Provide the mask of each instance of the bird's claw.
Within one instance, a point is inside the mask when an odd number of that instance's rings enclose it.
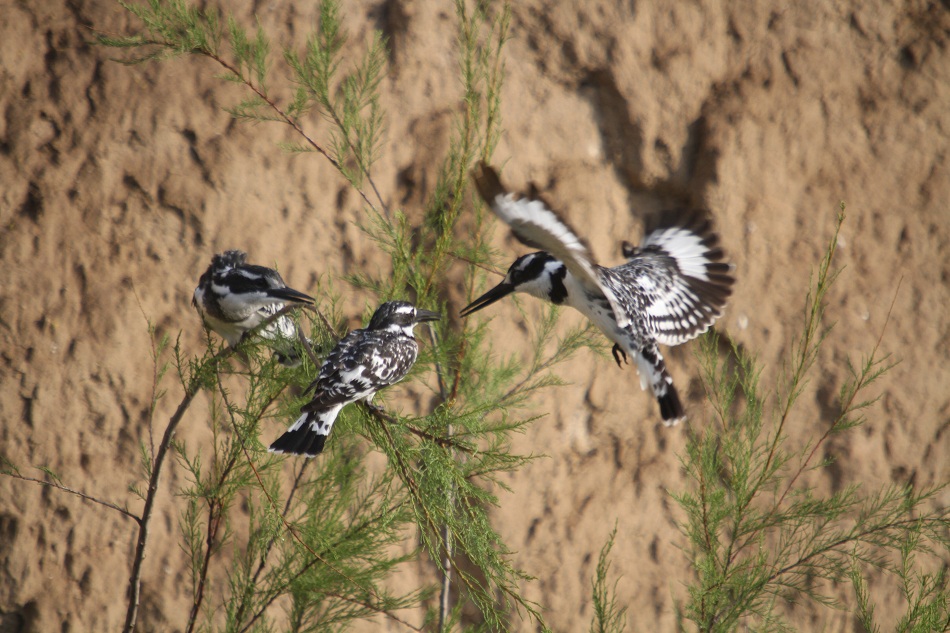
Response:
[[[621,362],[621,357],[624,363],[628,363],[628,358],[626,353],[618,344],[614,344],[611,351],[615,361],[617,363],[618,367],[623,368],[623,364]]]

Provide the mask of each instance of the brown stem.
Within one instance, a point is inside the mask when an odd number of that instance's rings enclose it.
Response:
[[[201,386],[202,382],[200,375],[196,374],[186,388],[183,398],[169,422],[151,466],[151,472],[145,499],[145,505],[139,524],[139,531],[129,584],[129,601],[124,629],[125,633],[132,633],[135,628],[141,596],[141,575],[149,533],[149,529],[163,465],[177,427]],[[244,334],[245,338],[253,335],[281,316],[295,308],[295,306],[286,306],[264,320],[258,326]],[[216,367],[219,363],[232,355],[235,348],[228,347],[217,353],[210,361]]]
[[[222,520],[221,507],[216,498],[211,498],[209,502],[208,515],[208,527],[206,537],[206,547],[201,569],[199,575],[199,581],[189,618],[187,629],[187,633],[193,633],[204,595],[208,571],[213,553],[214,545]]]
[[[139,523],[139,531],[130,579],[130,590],[129,602],[124,630],[127,633],[132,633],[135,627],[140,599],[142,565],[145,558],[145,550],[148,540],[150,523],[156,498],[160,474],[174,434],[178,425],[200,387],[200,380],[196,377],[190,383],[182,400],[169,422],[153,462],[142,517]],[[214,361],[219,361],[233,353],[233,348],[227,348],[214,357]]]
[[[53,482],[25,476],[21,475],[17,472],[10,470],[2,470],[0,474],[25,481],[35,483],[57,489],[77,496],[85,500],[98,504],[116,511],[132,519],[141,524],[142,520],[140,517],[121,507],[113,503],[98,498],[78,490],[73,489],[54,481]]]

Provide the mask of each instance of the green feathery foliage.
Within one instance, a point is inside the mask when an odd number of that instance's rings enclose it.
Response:
[[[528,359],[493,353],[486,321],[442,322],[420,329],[427,342],[408,380],[432,391],[425,407],[405,415],[374,405],[344,407],[326,451],[316,460],[276,458],[260,440],[294,419],[307,399],[301,390],[318,376],[321,359],[344,334],[333,279],[327,279],[317,306],[296,315],[316,348],[298,368],[282,368],[252,334],[235,349],[223,349],[212,335],[198,355],[153,334],[152,401],[147,440],[141,441],[143,487],[130,490],[146,502],[141,515],[70,489],[48,468],[45,481],[25,477],[5,459],[3,474],[59,488],[125,514],[140,527],[129,584],[126,632],[135,630],[149,527],[164,462],[172,453],[188,480],[178,491],[182,548],[188,560],[192,608],[179,619],[186,631],[340,631],[358,619],[386,620],[416,631],[462,627],[504,630],[525,613],[546,631],[540,608],[520,593],[529,575],[515,567],[488,513],[504,484],[498,475],[521,467],[531,456],[512,454],[509,439],[536,415],[525,407],[536,390],[560,384],[552,370],[581,348],[606,349],[590,325],[557,335],[555,307],[534,323]],[[950,553],[950,512],[931,503],[939,489],[890,488],[866,494],[854,486],[823,496],[804,483],[806,473],[823,465],[815,456],[827,439],[864,423],[864,392],[892,366],[875,348],[840,389],[841,412],[820,437],[807,447],[790,448],[785,431],[829,330],[821,324],[825,296],[838,274],[832,269],[833,239],[806,302],[804,326],[774,401],[759,385],[760,370],[751,356],[735,347],[726,355],[716,335],[705,336],[700,357],[713,418],[703,429],[692,429],[682,463],[692,485],[674,496],[684,511],[683,532],[695,574],[681,615],[700,631],[785,630],[781,602],[803,598],[833,604],[821,581],[851,582],[858,618],[868,631],[879,630],[866,572],[870,567],[894,574],[908,606],[897,627],[901,631],[946,630],[950,619],[947,565],[925,574],[919,558]],[[349,276],[344,281],[372,307],[394,297],[446,313],[447,287],[461,282],[470,301],[494,270],[485,210],[469,188],[469,166],[490,157],[501,133],[500,97],[510,17],[509,7],[456,0],[458,72],[464,96],[437,180],[420,209],[389,209],[372,176],[387,125],[379,94],[388,59],[385,39],[376,33],[357,56],[343,29],[338,1],[323,0],[316,29],[301,46],[284,45],[276,56],[262,28],[251,34],[233,18],[177,0],[121,3],[139,23],[139,32],[123,37],[99,37],[100,44],[127,50],[130,64],[191,54],[215,61],[223,79],[239,85],[247,96],[227,110],[236,118],[279,123],[296,135],[286,150],[316,153],[334,166],[363,200],[362,230],[392,262],[385,272]],[[626,615],[608,578],[613,533],[601,552],[592,589],[595,631],[623,631]],[[209,395],[210,446],[194,447],[172,438],[199,392]],[[422,556],[442,576],[440,600],[429,585],[394,590],[386,582],[399,567]],[[155,404],[167,394],[161,379],[174,367],[182,398],[157,445],[151,435]],[[462,624],[461,604],[467,600],[478,607],[482,619]],[[317,140],[308,133],[313,115],[325,118],[326,138]],[[293,79],[290,94],[272,94],[275,75]],[[430,609],[421,619],[406,609]],[[451,605],[452,586],[461,598]]]
[[[618,606],[615,596],[617,580],[613,586],[609,586],[607,579],[610,567],[609,558],[615,539],[617,530],[616,525],[599,555],[595,578],[592,584],[592,590],[594,610],[594,619],[590,628],[590,633],[622,633],[625,629],[625,619],[627,608]]]
[[[549,370],[591,342],[589,327],[568,333],[552,348],[548,345],[556,317],[552,309],[535,332],[532,358],[526,367],[510,356],[496,362],[486,341],[485,323],[468,322],[453,331],[447,319],[428,329],[429,344],[422,351],[411,376],[436,375],[432,407],[407,418],[374,406],[346,407],[338,418],[331,446],[316,462],[299,465],[289,486],[282,460],[268,455],[259,439],[266,418],[292,419],[305,399],[288,394],[287,385],[305,386],[317,376],[319,359],[289,371],[278,367],[253,340],[239,347],[250,363],[244,368],[223,357],[210,338],[205,356],[188,360],[176,347],[176,360],[185,393],[198,388],[211,392],[213,446],[205,451],[175,443],[175,453],[191,480],[180,493],[187,502],[181,517],[184,546],[191,560],[194,603],[187,630],[222,626],[211,614],[223,606],[227,630],[270,629],[283,617],[293,631],[343,627],[349,620],[381,614],[409,625],[395,611],[429,599],[427,587],[396,596],[384,592],[382,582],[407,556],[392,556],[393,546],[414,534],[444,576],[443,596],[451,583],[479,608],[484,626],[497,631],[519,610],[542,622],[539,608],[522,597],[519,586],[529,577],[510,564],[509,551],[488,519],[500,473],[520,467],[529,457],[511,454],[509,437],[528,421],[510,415],[535,390],[558,383]],[[507,6],[490,13],[488,4],[457,2],[459,70],[464,95],[446,157],[423,211],[388,209],[371,176],[386,126],[378,92],[387,61],[385,40],[376,34],[356,61],[343,31],[339,5],[331,0],[321,4],[319,24],[301,52],[285,46],[281,57],[295,85],[290,99],[269,93],[270,43],[261,29],[251,36],[233,19],[174,0],[151,0],[146,4],[122,4],[141,21],[142,30],[129,38],[100,37],[102,45],[134,49],[129,64],[186,53],[210,57],[223,68],[223,77],[245,87],[250,96],[228,110],[234,117],[283,123],[294,130],[299,140],[285,149],[318,152],[341,172],[366,203],[361,228],[391,260],[391,269],[377,275],[354,275],[346,280],[374,306],[391,298],[410,298],[416,305],[445,310],[444,290],[458,277],[458,262],[470,264],[461,275],[470,298],[491,266],[484,211],[470,191],[468,170],[477,159],[488,159],[500,135],[500,88],[504,73],[502,53],[511,17]],[[208,605],[209,562],[227,551],[233,556],[222,605]],[[330,308],[322,300],[309,320],[315,341],[343,336],[322,313]],[[305,132],[312,111],[331,123],[327,140],[317,142]],[[384,471],[370,473],[358,457],[369,450],[385,455]],[[245,541],[237,541],[235,504],[249,506]],[[458,622],[460,609],[447,609],[443,598],[438,627],[445,629]],[[458,228],[459,218],[474,207],[474,216],[464,232]],[[452,565],[453,558],[469,561],[462,570]]]
[[[879,491],[863,492],[856,484],[822,495],[805,482],[803,475],[827,464],[815,458],[819,449],[829,438],[865,424],[865,412],[876,399],[862,400],[864,392],[894,365],[876,346],[858,367],[848,366],[850,376],[841,387],[839,413],[819,437],[809,445],[792,449],[785,430],[830,329],[822,325],[824,300],[838,274],[831,265],[843,216],[843,206],[834,234],[806,301],[803,333],[793,349],[781,385],[773,399],[759,386],[761,370],[745,351],[735,346],[725,361],[717,334],[706,335],[700,351],[704,383],[713,415],[701,429],[692,429],[682,462],[692,486],[674,496],[686,514],[683,527],[697,580],[689,585],[683,615],[701,631],[731,631],[748,628],[765,631],[789,630],[780,608],[783,602],[805,599],[832,606],[841,606],[829,591],[830,583],[852,582],[861,619],[868,631],[877,629],[864,573],[870,569],[880,569],[898,576],[908,603],[907,623],[900,630],[944,630],[918,627],[919,623],[948,625],[948,588],[946,572],[920,575],[913,567],[914,555],[935,553],[946,561],[950,551],[950,510],[931,503],[941,488],[887,487]]]

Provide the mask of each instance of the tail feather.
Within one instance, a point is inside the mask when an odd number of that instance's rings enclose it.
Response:
[[[686,419],[686,413],[670,374],[665,365],[665,361],[655,345],[650,348],[645,349],[636,354],[636,362],[641,382],[641,388],[645,388],[648,383],[652,392],[656,398],[660,408],[661,417],[665,426],[673,426]]]
[[[314,431],[309,427],[301,427],[300,429],[288,431],[272,443],[269,448],[269,452],[302,455],[309,457],[315,456],[323,451],[327,436],[318,433]]]
[[[658,395],[657,400],[660,407],[661,417],[665,426],[673,426],[686,419],[686,413],[675,387],[671,382],[664,395]]]
[[[338,405],[328,410],[317,412],[304,412],[287,431],[270,445],[269,452],[302,455],[308,457],[314,457],[323,451],[326,440],[331,430],[336,417],[343,405]]]

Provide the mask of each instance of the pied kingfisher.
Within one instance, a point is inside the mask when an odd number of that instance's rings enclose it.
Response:
[[[301,415],[285,433],[270,445],[269,451],[279,453],[301,454],[310,457],[321,453],[336,417],[345,405],[362,399],[369,403],[377,391],[399,381],[405,377],[415,362],[418,354],[418,344],[413,334],[413,327],[421,322],[434,321],[440,318],[439,313],[416,308],[410,303],[402,301],[391,301],[383,304],[377,309],[366,328],[353,331],[341,339],[322,365],[319,376],[306,390],[314,392],[311,401],[301,408]]]
[[[496,172],[483,162],[472,172],[476,187],[495,214],[507,223],[518,240],[527,245],[544,250],[519,257],[510,267],[503,281],[460,311],[463,318],[514,292],[524,292],[545,300],[574,307],[590,319],[614,344],[612,352],[619,367],[629,354],[635,359],[643,390],[649,384],[659,404],[662,420],[668,427],[687,417],[657,344],[672,346],[682,344],[707,330],[720,315],[734,283],[731,265],[726,263],[710,222],[702,212],[667,212],[661,215],[656,227],[647,233],[640,248],[624,242],[621,249],[628,262],[609,269],[592,263],[588,248],[572,229],[540,200],[520,199],[505,190]]]
[[[208,269],[201,276],[192,301],[208,328],[222,336],[234,348],[246,333],[254,328],[288,304],[299,303],[313,304],[314,300],[310,296],[286,286],[279,273],[272,269],[246,263],[247,254],[238,250],[230,250],[214,255]],[[263,338],[277,342],[275,356],[283,365],[293,365],[299,362],[299,355],[292,343],[297,333],[295,324],[288,316],[282,315],[263,328],[259,333]]]

